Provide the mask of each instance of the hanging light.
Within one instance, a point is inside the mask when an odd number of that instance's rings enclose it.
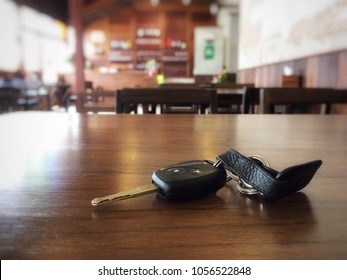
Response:
[[[210,6],[210,12],[212,15],[216,15],[218,13],[219,9],[219,5],[216,3],[212,3]]]
[[[182,4],[185,6],[189,6],[191,4],[191,0],[182,0]]]
[[[153,7],[158,6],[159,2],[159,0],[150,0],[150,2]]]

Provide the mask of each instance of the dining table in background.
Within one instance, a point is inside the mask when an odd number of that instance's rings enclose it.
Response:
[[[47,92],[42,92],[37,88],[17,88],[10,86],[6,86],[4,87],[0,87],[0,114],[5,112],[9,112],[19,110],[31,110],[32,108],[41,107],[48,108],[49,101]],[[41,102],[45,104],[44,106],[41,106]]]
[[[246,87],[236,86],[238,87],[232,88],[216,88],[217,94],[217,99],[218,113],[239,113],[243,112],[243,106],[245,106],[245,98],[244,96],[246,92]]]
[[[151,115],[97,115],[44,112],[18,112],[0,115],[0,256],[2,260],[11,259],[126,259],[230,259],[347,259],[347,225],[346,221],[347,205],[346,185],[347,179],[347,117],[342,115]],[[195,159],[215,160],[217,155],[232,147],[245,155],[260,155],[270,162],[273,169],[282,170],[289,166],[319,159],[324,162],[308,186],[301,191],[276,201],[266,201],[260,195],[248,196],[239,193],[234,182],[230,182],[216,193],[195,201],[173,203],[167,202],[152,194],[97,207],[91,206],[91,199],[150,183],[152,172],[159,168],[179,162]]]

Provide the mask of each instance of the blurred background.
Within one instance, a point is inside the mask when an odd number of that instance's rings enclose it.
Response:
[[[159,71],[168,79],[177,79],[183,82],[205,76],[204,82],[210,82],[223,72],[234,73],[235,81],[241,83],[251,83],[259,87],[283,85],[283,76],[293,76],[300,77],[296,82],[305,87],[322,87],[347,88],[347,0],[260,0],[57,0],[53,1],[35,0],[0,0],[0,87],[4,87],[7,83],[17,86],[33,87],[38,84],[53,85],[57,83],[69,85],[70,92],[80,92],[89,87],[113,90],[127,86],[151,86],[157,84],[156,75]]]

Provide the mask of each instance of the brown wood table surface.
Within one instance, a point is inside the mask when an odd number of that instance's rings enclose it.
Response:
[[[337,115],[95,115],[42,112],[22,112],[0,115],[0,259],[347,259],[347,197],[346,193],[347,171],[347,116]],[[91,199],[148,183],[154,170],[163,166],[191,159],[212,159],[231,147],[246,155],[261,155],[271,163],[274,169],[281,170],[292,165],[322,158],[323,164],[309,185],[301,191],[274,202],[268,202],[258,196],[248,197],[237,192],[235,183],[231,182],[215,194],[193,202],[169,203],[152,194],[99,207],[91,207]]]

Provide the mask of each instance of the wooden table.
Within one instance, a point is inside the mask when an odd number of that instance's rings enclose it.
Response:
[[[347,117],[339,115],[109,115],[86,115],[45,112],[22,112],[0,115],[0,222],[0,259],[347,259],[347,197],[346,192],[347,172]],[[322,158],[323,164],[311,182],[303,191],[274,202],[268,202],[259,197],[248,197],[238,193],[233,182],[215,194],[194,202],[168,203],[158,198],[153,194],[100,207],[92,208],[90,199],[149,183],[153,170],[163,166],[190,159],[207,159],[214,160],[216,155],[231,147],[246,155],[260,154],[270,162],[273,168],[281,170],[291,165]]]
[[[241,113],[242,111],[241,107],[244,106],[244,97],[246,88],[245,88],[239,87],[241,88],[217,88],[217,94],[218,112],[221,113]]]

